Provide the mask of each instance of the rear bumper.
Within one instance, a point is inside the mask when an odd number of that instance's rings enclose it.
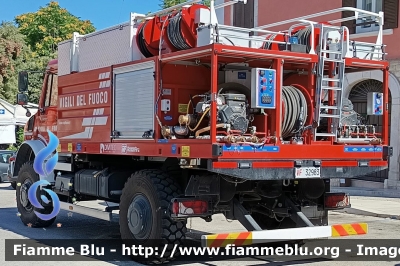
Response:
[[[270,230],[266,230],[247,232],[230,233],[209,235],[203,235],[201,239],[201,243],[203,247],[224,247],[228,245],[242,246],[267,243],[300,240],[334,237],[340,237],[354,235],[363,235],[368,233],[368,225],[365,223],[356,223],[354,224],[344,224],[328,226],[320,226],[284,229]]]
[[[365,160],[355,161],[357,160],[347,161],[322,161],[318,160],[298,161],[263,161],[235,160],[213,161],[209,160],[207,168],[211,172],[232,176],[239,178],[251,180],[270,180],[291,179],[295,179],[295,171],[300,167],[309,166],[320,167],[320,177],[329,179],[334,178],[354,178],[354,176],[360,176],[379,171],[384,170],[388,168],[388,162],[379,160],[371,161]]]

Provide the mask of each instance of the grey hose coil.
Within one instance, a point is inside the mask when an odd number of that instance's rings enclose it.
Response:
[[[311,27],[308,27],[301,30],[300,30],[293,35],[298,37],[298,43],[307,46],[307,53],[309,53],[311,49],[310,39],[311,31]]]
[[[279,34],[273,34],[269,36],[267,40],[264,44],[264,47],[263,48],[267,50],[271,49],[272,42],[276,37]]]
[[[294,135],[296,129],[299,130],[303,125],[308,115],[307,108],[307,102],[305,97],[301,91],[293,86],[282,86],[282,96],[284,103],[284,115],[282,123],[282,137],[286,138]]]

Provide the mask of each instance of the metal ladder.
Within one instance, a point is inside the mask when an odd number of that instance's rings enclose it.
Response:
[[[320,46],[318,51],[319,57],[317,72],[317,78],[315,98],[316,106],[314,117],[315,122],[320,126],[321,118],[331,118],[332,126],[330,130],[328,128],[328,133],[317,133],[318,127],[314,129],[314,141],[318,137],[333,137],[335,142],[337,139],[338,128],[340,125],[341,117],[343,86],[345,67],[345,63],[344,38],[344,27],[331,26],[320,24],[319,27],[321,32],[319,42]],[[334,78],[324,77],[324,70],[325,62],[334,62],[338,69]],[[330,45],[331,47],[327,51],[328,33],[332,31],[339,31],[340,35],[340,39],[338,43],[334,45]],[[331,90],[335,91],[336,97],[334,98],[335,104],[331,106],[326,106],[321,103],[321,95],[326,96]],[[323,109],[328,110],[332,110],[332,113],[322,113]],[[330,86],[329,82],[333,82],[334,86]]]

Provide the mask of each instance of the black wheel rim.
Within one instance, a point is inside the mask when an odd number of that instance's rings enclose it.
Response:
[[[149,200],[143,195],[136,195],[132,200],[130,206],[129,206],[127,215],[128,225],[132,235],[134,239],[143,240],[148,239],[151,232],[152,224],[152,217],[151,206]]]
[[[20,190],[20,202],[23,208],[27,211],[31,211],[33,207],[30,202],[28,196],[28,191],[30,187],[32,184],[30,180],[28,179],[26,179],[22,185],[21,183]]]

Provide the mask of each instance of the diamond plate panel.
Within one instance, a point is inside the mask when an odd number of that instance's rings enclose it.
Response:
[[[116,27],[103,32],[96,33],[87,37],[83,36],[79,38],[79,72],[110,66],[111,65],[123,63],[131,61],[130,33],[130,26],[125,26],[123,27]]]
[[[68,41],[66,42],[60,43],[58,46],[58,76],[62,76],[65,75],[70,74],[71,66],[71,56],[70,54],[72,41]]]

